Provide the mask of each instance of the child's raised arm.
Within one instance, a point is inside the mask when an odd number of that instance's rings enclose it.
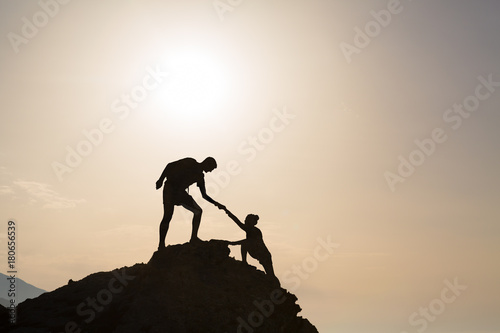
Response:
[[[242,229],[245,230],[245,227],[243,223],[232,213],[226,208],[224,210],[229,217]]]

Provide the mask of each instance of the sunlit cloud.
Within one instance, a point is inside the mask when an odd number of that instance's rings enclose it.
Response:
[[[31,204],[40,203],[44,209],[55,209],[57,210],[62,209],[75,208],[78,204],[86,201],[83,199],[69,199],[62,196],[54,190],[50,188],[50,185],[32,181],[28,181],[18,180],[13,182],[17,187],[26,192],[28,199]]]
[[[13,189],[9,186],[5,185],[1,185],[3,186],[0,186],[0,195],[14,194],[14,193]]]
[[[0,175],[9,175],[11,174],[5,166],[0,166]]]

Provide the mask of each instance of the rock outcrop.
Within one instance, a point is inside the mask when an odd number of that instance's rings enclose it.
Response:
[[[111,271],[92,274],[79,281],[70,281],[67,285],[33,299],[27,300],[19,305],[17,311],[17,326],[0,325],[0,331],[8,327],[12,333],[31,332],[66,332],[167,333],[228,332],[249,333],[266,332],[301,333],[318,332],[308,320],[297,315],[301,310],[294,295],[283,289],[263,272],[230,257],[227,241],[212,240],[207,242],[189,243],[169,246],[154,253],[148,264],[140,264]]]

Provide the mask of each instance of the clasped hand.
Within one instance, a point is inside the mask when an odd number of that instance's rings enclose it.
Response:
[[[223,205],[217,202],[213,204],[215,205],[215,206],[220,209],[225,210],[226,210],[226,207]]]

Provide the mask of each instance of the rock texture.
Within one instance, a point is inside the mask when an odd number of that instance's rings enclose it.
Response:
[[[263,272],[230,257],[227,241],[212,240],[193,244],[172,245],[154,253],[148,264],[138,264],[108,272],[95,273],[79,281],[73,282],[54,291],[26,301],[18,306],[18,326],[0,325],[0,331],[9,328],[12,333],[31,332],[70,332],[163,333],[228,332],[250,333],[265,332],[302,333],[317,332],[316,328],[306,319],[296,316],[301,310],[294,295],[281,288]]]

